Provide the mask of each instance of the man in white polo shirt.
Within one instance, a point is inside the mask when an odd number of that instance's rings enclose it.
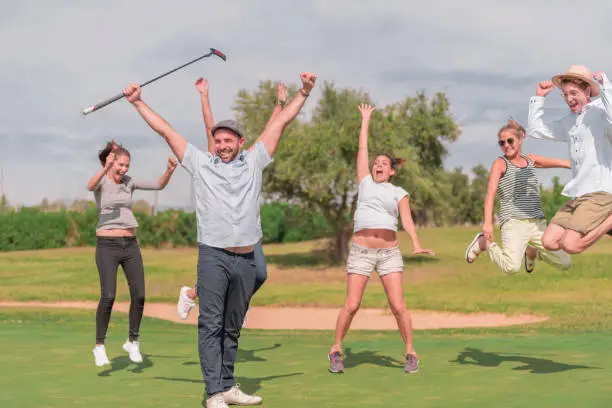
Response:
[[[197,272],[197,292],[199,299],[198,333],[200,362],[208,396],[206,408],[225,408],[229,405],[256,405],[261,403],[261,397],[248,395],[241,391],[235,383],[234,370],[240,332],[255,282],[256,267],[254,259],[254,246],[262,237],[259,213],[259,202],[262,186],[262,171],[271,161],[285,128],[299,113],[315,83],[316,75],[306,72],[299,75],[303,86],[296,95],[265,129],[250,150],[242,150],[245,140],[242,127],[233,120],[220,121],[212,130],[215,146],[215,154],[200,151],[179,134],[160,116],[151,110],[140,98],[140,86],[133,84],[123,90],[124,94],[151,128],[164,138],[176,156],[190,174],[195,196],[199,250]]]
[[[563,250],[572,254],[581,253],[612,229],[612,86],[604,72],[598,72],[593,75],[587,67],[574,65],[565,73],[554,76],[551,81],[542,81],[537,85],[536,95],[530,99],[527,135],[535,138],[558,141],[568,143],[572,174],[572,178],[566,185],[562,193],[572,199],[561,207],[552,219],[544,234],[542,240],[544,247],[550,250]],[[552,120],[544,118],[544,100],[555,86],[561,89],[563,97],[571,112],[560,119]]]

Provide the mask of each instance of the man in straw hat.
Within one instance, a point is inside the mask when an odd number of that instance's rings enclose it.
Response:
[[[566,185],[562,193],[572,199],[561,207],[552,219],[542,238],[543,246],[549,250],[561,249],[572,254],[581,253],[612,229],[612,86],[604,72],[592,73],[587,67],[574,65],[565,73],[554,76],[551,81],[541,81],[536,88],[536,95],[530,99],[527,135],[535,138],[568,142],[572,171],[572,178]],[[560,91],[571,112],[560,119],[552,120],[544,117],[544,101],[555,85]]]

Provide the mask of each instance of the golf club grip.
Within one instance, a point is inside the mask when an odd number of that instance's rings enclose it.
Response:
[[[219,57],[225,61],[226,61],[226,55],[220,51],[213,48],[210,48],[211,52]]]
[[[83,110],[83,115],[86,115],[104,107],[124,97],[123,93],[120,93],[108,99],[98,103],[94,105]]]

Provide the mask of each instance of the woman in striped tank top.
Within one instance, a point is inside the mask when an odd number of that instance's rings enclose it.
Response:
[[[546,221],[542,210],[538,181],[535,168],[570,168],[570,160],[552,159],[530,154],[522,155],[522,143],[525,137],[525,130],[517,121],[511,120],[498,131],[498,143],[504,155],[494,161],[490,174],[487,193],[484,204],[484,221],[482,232],[478,233],[466,250],[466,261],[471,264],[482,252],[487,251],[492,261],[506,274],[514,274],[520,270],[522,262],[527,272],[531,273],[534,269],[536,259],[540,259],[560,269],[568,269],[571,264],[570,256],[562,251],[549,251],[542,246],[542,237],[546,228]],[[501,230],[501,247],[493,241],[493,209],[496,192],[499,198],[500,206],[498,217]]]

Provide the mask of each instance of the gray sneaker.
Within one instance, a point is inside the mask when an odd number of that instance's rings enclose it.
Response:
[[[404,367],[405,373],[417,373],[419,370],[419,366],[420,362],[417,356],[413,354],[406,354],[405,366]]]
[[[329,371],[332,373],[343,373],[344,371],[344,366],[342,358],[341,353],[336,351],[337,352],[330,353],[328,356],[330,363]]]

